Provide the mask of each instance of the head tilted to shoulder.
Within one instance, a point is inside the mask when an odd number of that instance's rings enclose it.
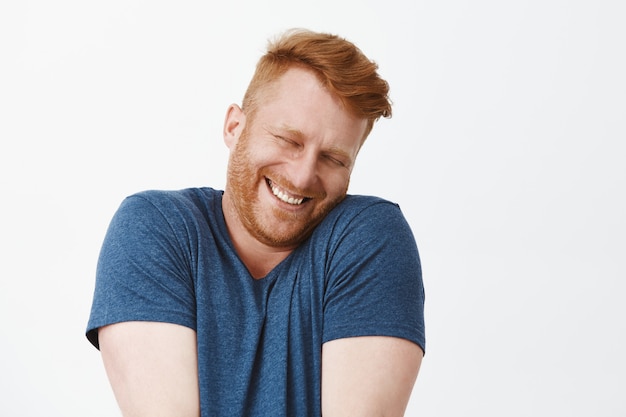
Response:
[[[377,74],[378,65],[369,59],[352,43],[336,35],[324,33],[319,33],[303,29],[291,29],[268,43],[267,52],[259,60],[254,74],[243,99],[242,108],[248,118],[253,118],[257,107],[262,104],[264,90],[291,67],[298,66],[311,70],[318,78],[321,84],[340,99],[347,110],[356,117],[368,119],[364,139],[369,135],[375,121],[382,117],[390,118],[392,114],[388,83]]]

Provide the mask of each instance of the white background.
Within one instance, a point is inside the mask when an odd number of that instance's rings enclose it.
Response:
[[[147,188],[167,189],[206,185],[223,188],[227,153],[220,134],[227,105],[239,101],[268,38],[285,29],[296,26],[341,34],[355,43],[380,66],[380,72],[391,83],[395,115],[378,123],[359,157],[350,192],[380,195],[399,202],[412,226],[421,251],[427,295],[427,354],[406,415],[418,416],[626,416],[626,237],[626,126],[626,7],[623,1],[494,0],[406,1],[177,1],[4,0],[0,6],[0,416],[114,416],[119,414],[96,350],[85,339],[97,254],[108,223],[123,196]]]

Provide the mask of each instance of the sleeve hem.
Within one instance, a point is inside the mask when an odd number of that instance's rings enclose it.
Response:
[[[175,324],[187,327],[195,331],[197,330],[195,320],[178,316],[162,316],[157,318],[143,315],[142,316],[132,317],[127,317],[114,319],[110,319],[106,321],[90,322],[86,331],[85,335],[88,340],[96,349],[100,350],[98,335],[99,328],[118,323],[136,321],[153,322],[157,322]]]
[[[418,345],[425,354],[425,336],[423,333],[407,327],[395,327],[371,326],[372,325],[355,329],[348,326],[339,326],[329,331],[325,331],[322,343],[325,343],[333,340],[345,338],[369,336],[375,336],[394,337],[404,339],[412,342]]]

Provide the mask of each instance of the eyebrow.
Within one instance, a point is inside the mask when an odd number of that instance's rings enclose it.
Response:
[[[336,147],[332,147],[325,151],[329,153],[346,158],[351,164],[352,162],[352,158],[347,152],[342,149]]]
[[[266,128],[270,131],[276,130],[275,129],[283,131],[294,137],[298,139],[303,139],[305,136],[303,132],[297,129],[284,125],[279,125],[274,128],[270,127]]]

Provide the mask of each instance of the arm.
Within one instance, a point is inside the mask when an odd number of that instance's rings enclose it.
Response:
[[[197,361],[196,334],[192,329],[174,324],[150,322],[124,322],[103,327],[99,331],[100,347],[106,371],[123,416],[128,417],[196,417],[200,415]]]
[[[407,340],[393,337],[369,336],[338,339],[324,343],[322,351],[322,416],[327,417],[360,416],[358,417],[403,417],[424,354],[419,346]]]

